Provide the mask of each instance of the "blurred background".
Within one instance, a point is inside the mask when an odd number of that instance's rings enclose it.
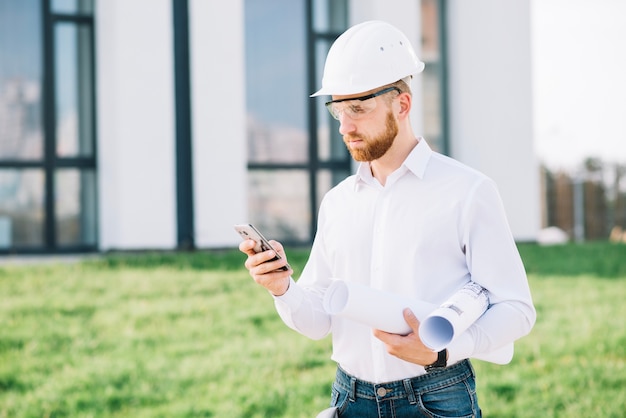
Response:
[[[621,17],[626,15],[626,3],[613,0],[589,1],[537,0],[532,2],[532,27],[534,94],[534,138],[535,148],[543,170],[542,174],[544,203],[542,222],[543,226],[557,226],[567,232],[567,237],[577,241],[610,239],[614,241],[626,241],[626,174],[626,83],[621,70],[626,63],[626,51],[618,45],[626,36],[626,28],[620,24]],[[546,231],[545,239],[550,239],[553,235]]]
[[[324,193],[355,170],[337,130],[338,126],[322,106],[326,98],[308,98],[320,86],[325,56],[333,40],[349,26],[370,19],[387,20],[407,33],[427,68],[413,83],[414,99],[413,127],[433,148],[490,175],[499,186],[513,234],[518,241],[549,243],[598,240],[626,241],[626,81],[622,75],[626,57],[621,41],[626,38],[626,3],[619,0],[472,0],[231,0],[224,2],[193,0],[0,0],[0,254],[99,252],[115,250],[232,248],[239,241],[231,225],[252,221],[268,236],[293,245],[309,245],[315,232],[317,208]]]

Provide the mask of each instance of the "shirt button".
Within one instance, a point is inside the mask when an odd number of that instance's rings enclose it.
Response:
[[[377,394],[379,397],[383,397],[387,394],[387,390],[383,387],[379,387],[377,390]]]

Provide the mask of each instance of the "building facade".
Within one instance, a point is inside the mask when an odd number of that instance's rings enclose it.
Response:
[[[414,102],[413,126],[434,148],[486,173],[498,183],[516,240],[534,240],[540,227],[539,172],[533,150],[530,21],[530,1],[462,0],[245,0],[0,0],[0,253],[48,253],[86,251],[210,248],[234,247],[240,242],[231,225],[252,221],[269,236],[293,244],[309,244],[315,232],[317,207],[324,193],[355,170],[338,133],[338,125],[322,107],[326,98],[308,98],[319,87],[325,56],[333,40],[350,25],[369,19],[387,20],[405,31],[426,64],[426,71],[413,82]]]

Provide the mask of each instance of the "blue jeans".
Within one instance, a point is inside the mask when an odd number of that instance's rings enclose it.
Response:
[[[338,367],[335,382],[333,383],[331,405],[338,407],[339,418],[389,418],[420,417],[437,418],[441,417],[478,418],[483,417],[478,404],[475,386],[475,373],[468,359],[440,371],[436,371],[417,377],[387,383],[375,384],[360,380],[348,374]]]

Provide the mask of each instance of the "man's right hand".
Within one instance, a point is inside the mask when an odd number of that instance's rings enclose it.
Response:
[[[274,258],[276,254],[271,250],[255,253],[253,249],[255,245],[254,241],[250,239],[241,242],[239,246],[239,250],[248,256],[244,264],[255,282],[264,287],[275,296],[281,296],[288,290],[291,276],[294,271],[290,269],[285,271],[278,269],[287,265],[287,259],[282,244],[273,240],[269,241],[273,248],[277,251],[281,258],[274,261],[268,261]]]

